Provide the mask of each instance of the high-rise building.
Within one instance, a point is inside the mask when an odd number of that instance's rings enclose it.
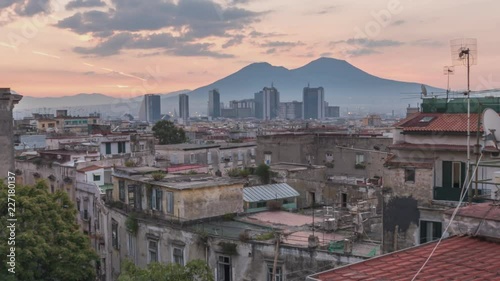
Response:
[[[324,119],[325,115],[324,92],[324,87],[312,88],[308,87],[303,88],[303,119],[316,119],[320,120]]]
[[[185,121],[189,119],[189,96],[186,94],[180,94],[179,97],[179,117]]]
[[[151,94],[146,94],[141,105],[139,112],[139,120],[154,123],[161,119],[161,100],[159,95]]]
[[[325,117],[336,118],[336,117],[340,117],[340,110],[339,106],[327,106],[325,110],[326,110],[325,115]]]
[[[254,97],[255,105],[255,117],[266,120],[274,119],[279,116],[279,107],[280,99],[278,90],[272,86],[270,87],[264,87],[262,91],[255,93]]]
[[[297,119],[301,119],[302,117],[302,102],[294,101],[290,102],[284,102],[280,103],[280,109],[279,118],[282,119],[286,119],[290,120]]]
[[[0,88],[0,131],[2,132],[0,135],[0,147],[3,147],[0,151],[0,169],[6,177],[8,171],[14,173],[14,158],[13,119],[13,111],[14,105],[18,104],[22,97],[21,95],[16,94],[9,89],[11,88]]]
[[[220,94],[218,90],[214,89],[209,91],[208,111],[208,116],[215,118],[220,117],[221,115],[221,109]]]

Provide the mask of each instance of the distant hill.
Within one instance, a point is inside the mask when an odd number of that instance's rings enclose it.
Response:
[[[143,98],[142,96],[126,99],[94,93],[92,94],[81,93],[76,95],[59,97],[36,97],[24,96],[20,103],[15,108],[15,118],[21,118],[27,116],[31,116],[32,112],[47,113],[55,113],[55,109],[68,109],[71,115],[86,115],[93,112],[100,112],[104,117],[111,116],[121,116],[126,113],[130,113],[133,115],[138,115],[139,108]],[[164,113],[174,109],[174,105],[177,105],[177,96],[182,93],[187,93],[191,90],[182,90],[168,93],[158,93],[161,97],[162,111]]]
[[[280,93],[280,101],[302,101],[302,89],[309,84],[312,88],[320,86],[325,87],[325,100],[331,105],[337,105],[355,112],[359,110],[366,112],[390,112],[394,109],[398,112],[403,112],[409,103],[415,105],[419,102],[419,98],[409,99],[401,93],[420,93],[420,83],[404,82],[380,78],[363,71],[345,61],[331,58],[320,58],[293,70],[263,62],[251,64],[232,74],[219,80],[191,91],[185,90],[162,94],[161,100],[163,113],[178,111],[178,100],[177,96],[181,93],[187,93],[190,97],[190,112],[193,117],[195,112],[206,115],[209,89],[218,88],[221,94],[221,101],[227,105],[228,101],[251,98],[264,87],[274,85]],[[142,97],[127,99],[116,98],[100,94],[78,94],[78,95],[53,98],[45,98],[25,97],[15,109],[18,116],[28,115],[32,112],[43,112],[44,108],[54,109],[71,107],[70,114],[83,114],[96,111],[105,115],[120,116],[127,112],[137,116]],[[426,86],[429,92],[443,90],[434,87]]]
[[[302,89],[309,84],[313,87],[321,86],[325,88],[325,100],[331,105],[337,105],[354,109],[367,108],[374,112],[389,112],[393,109],[399,109],[404,110],[409,103],[416,105],[418,98],[412,100],[404,99],[403,93],[420,93],[420,83],[403,82],[380,78],[367,73],[343,60],[339,60],[331,58],[319,58],[299,68],[289,70],[280,66],[274,66],[268,63],[253,63],[232,74],[213,83],[196,89],[189,93],[190,99],[190,107],[194,110],[201,110],[205,113],[208,96],[208,91],[214,88],[219,89],[222,101],[226,103],[230,100],[250,98],[265,86],[274,85],[280,93],[280,101],[302,100]],[[440,89],[428,86],[428,91],[443,91]],[[199,104],[205,107],[195,107]]]

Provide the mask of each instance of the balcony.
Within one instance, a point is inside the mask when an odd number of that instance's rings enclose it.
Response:
[[[462,189],[460,188],[442,187],[434,187],[434,189],[433,196],[434,200],[453,201],[457,201],[457,203],[460,199]],[[491,194],[491,190],[482,189],[478,189],[478,195],[481,196],[486,195],[484,196]],[[484,202],[484,198],[476,198],[472,200],[474,201],[472,202]],[[466,194],[464,200],[465,201],[469,200],[468,199],[468,194]]]

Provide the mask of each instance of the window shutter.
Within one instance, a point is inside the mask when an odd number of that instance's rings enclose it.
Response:
[[[443,187],[447,188],[451,188],[452,186],[452,162],[450,161],[443,161],[442,164],[442,168],[443,172],[442,177],[443,175],[442,183]]]

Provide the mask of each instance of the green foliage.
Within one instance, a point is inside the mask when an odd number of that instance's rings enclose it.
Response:
[[[159,144],[163,145],[170,144],[177,144],[186,142],[187,138],[184,130],[175,126],[173,122],[164,120],[160,120],[154,125],[152,129],[155,137],[159,140]]]
[[[188,173],[188,175],[194,175],[199,174],[194,170],[190,170]]]
[[[363,163],[358,163],[356,164],[355,165],[355,169],[365,169],[366,167],[367,166]]]
[[[133,167],[137,166],[136,162],[130,159],[128,160],[126,160],[124,164],[125,164],[126,167]]]
[[[267,232],[256,236],[255,239],[256,240],[260,241],[264,241],[269,240],[274,238],[275,236],[273,232]]]
[[[195,280],[202,281],[214,281],[213,275],[209,267],[201,260],[194,260],[188,263],[184,266],[174,263],[165,264],[155,263],[151,263],[144,270],[136,266],[130,261],[126,260],[122,265],[123,270],[118,279],[118,281],[191,281]]]
[[[164,177],[165,179],[166,174],[163,172],[160,171],[152,173],[152,176],[155,181],[159,181],[163,179]]]
[[[260,179],[263,185],[264,184],[269,184],[271,176],[271,173],[270,168],[268,165],[264,164],[260,164],[255,171],[255,173]]]
[[[223,217],[225,221],[232,221],[236,216],[236,214],[232,213],[228,213],[223,216]]]
[[[0,268],[0,280],[73,281],[95,280],[95,267],[92,263],[99,258],[91,247],[88,238],[80,231],[75,219],[77,211],[66,193],[59,191],[53,194],[49,193],[47,185],[43,181],[39,181],[36,185],[32,186],[17,185],[15,189],[15,216],[17,220],[15,224],[16,228],[15,245],[8,245],[7,240],[0,244],[0,253],[2,253]],[[8,210],[8,190],[2,182],[0,182],[0,237],[10,237],[8,226],[11,222],[6,221],[9,217]],[[15,247],[15,256],[16,262],[14,275],[7,272],[7,254],[11,247]]]
[[[237,244],[234,243],[221,241],[218,245],[221,247],[222,254],[223,253],[227,255],[236,255],[238,254],[237,249]]]
[[[131,233],[132,234],[136,235],[138,230],[138,221],[136,215],[132,213],[126,220],[125,224],[126,226],[127,231]]]
[[[240,170],[237,168],[231,168],[233,169],[229,169],[227,172],[227,175],[230,177],[239,177],[240,175]]]

